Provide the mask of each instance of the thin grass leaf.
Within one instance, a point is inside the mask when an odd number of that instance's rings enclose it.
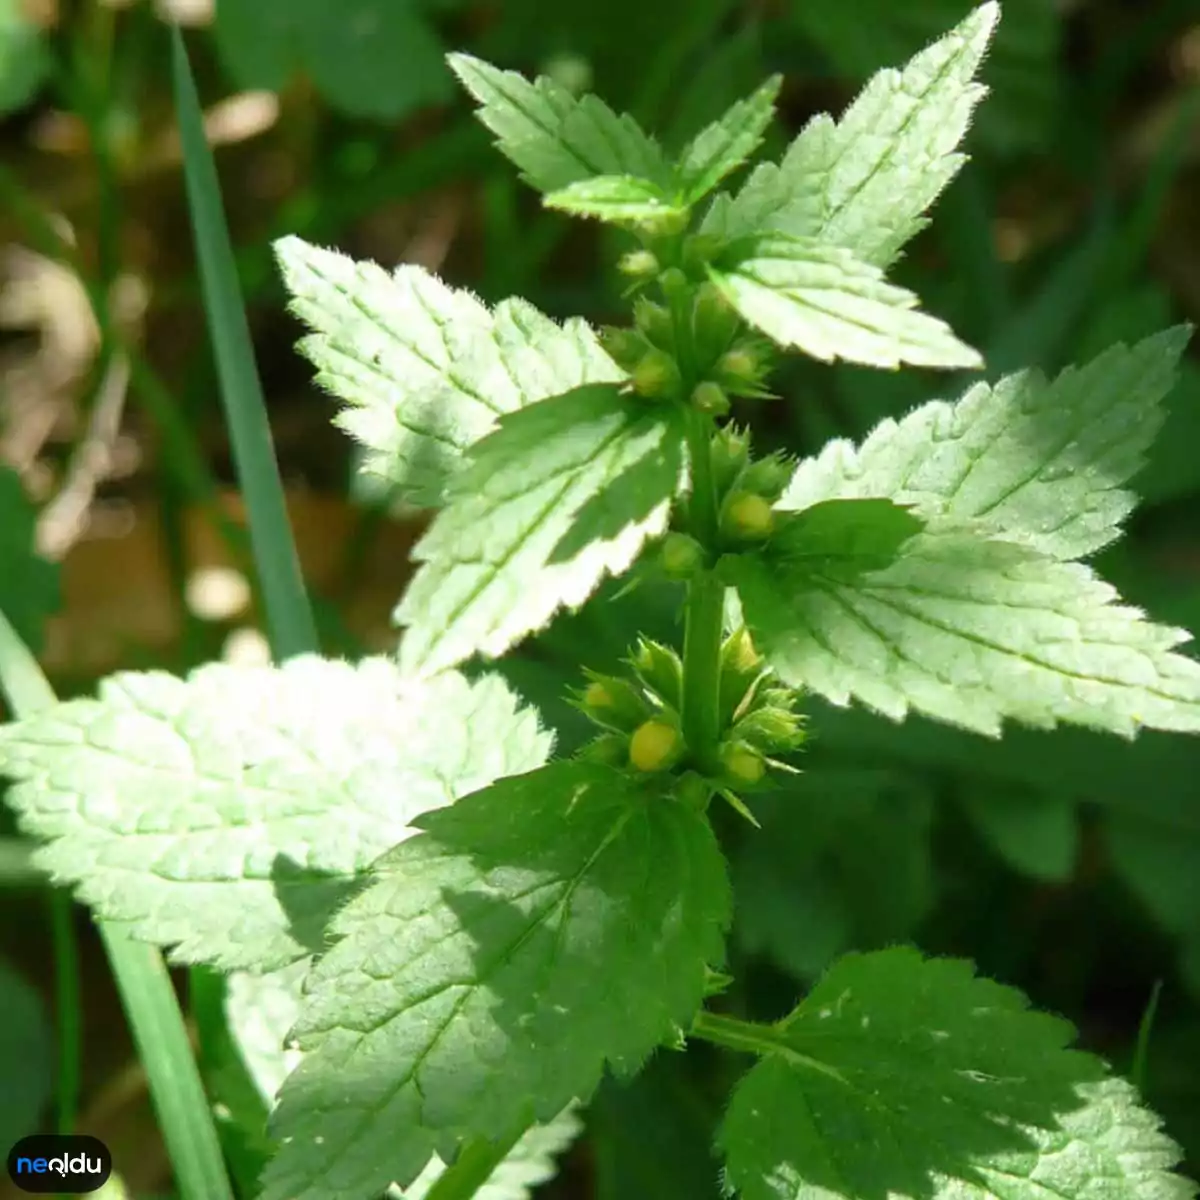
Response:
[[[177,27],[172,32],[173,79],[190,216],[196,244],[200,280],[237,472],[248,510],[253,555],[262,586],[271,646],[277,659],[318,649],[316,628],[304,586],[288,518],[281,479],[273,448],[266,408],[256,368],[213,156],[204,133],[203,118],[181,33]]]

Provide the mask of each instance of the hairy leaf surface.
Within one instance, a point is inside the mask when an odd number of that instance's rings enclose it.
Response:
[[[550,752],[550,738],[497,677],[471,682],[453,673],[423,686],[401,679],[393,660],[373,657],[356,665],[301,655],[277,667],[203,666],[184,680],[159,672],[117,674],[101,684],[98,698],[70,700],[28,719],[0,728],[0,772],[16,782],[7,795],[25,831],[48,841],[35,860],[105,919],[123,922],[132,936],[174,949],[174,960],[260,970],[279,967],[321,948],[330,912],[361,882],[370,862],[408,835],[412,818],[506,774],[538,766]]]
[[[774,1028],[773,1046],[737,1086],[719,1139],[727,1157],[730,1181],[745,1200],[1043,1200],[1189,1200],[1196,1188],[1172,1171],[1180,1152],[1127,1082],[1107,1076],[1100,1060],[1067,1048],[1075,1033],[1067,1022],[1029,1010],[1024,995],[975,975],[970,962],[923,958],[909,948],[842,957],[794,1013]]]
[[[491,312],[469,292],[448,287],[421,267],[403,264],[393,272],[287,237],[275,245],[295,314],[315,331],[299,347],[317,368],[317,382],[348,405],[335,421],[367,448],[364,469],[396,485],[400,497],[426,507],[443,503],[447,487],[462,466],[466,450],[494,429],[500,416],[589,382],[619,382],[624,376],[583,321],[574,318],[559,326],[522,299],[504,300]]]
[[[782,82],[782,76],[772,76],[750,96],[737,102],[721,117],[700,131],[681,152],[677,168],[677,179],[687,205],[691,205],[701,199],[749,158],[761,143],[763,135],[774,115],[776,102]]]
[[[1131,346],[1116,345],[1080,368],[1069,367],[1049,382],[1039,371],[1021,371],[990,385],[979,382],[953,404],[931,401],[898,422],[887,418],[856,448],[847,440],[830,441],[817,457],[802,461],[778,505],[796,511],[829,499],[887,497],[924,515],[976,521],[993,536],[1015,541],[1057,558],[1074,559],[1096,552],[1118,536],[1120,523],[1134,507],[1136,497],[1121,486],[1142,467],[1148,449],[1165,418],[1161,402],[1177,379],[1178,363],[1192,330],[1177,326]]]
[[[879,269],[856,258],[852,252],[808,238],[773,233],[738,242],[709,274],[746,320],[783,346],[793,346],[826,363],[837,360],[892,369],[904,363],[932,367],[981,367],[979,354],[956,338],[945,323],[917,310],[917,296],[886,282]]]
[[[602,175],[627,175],[667,187],[672,174],[660,147],[629,115],[618,115],[594,94],[576,97],[551,78],[543,76],[531,83],[517,72],[503,70],[467,54],[455,53],[447,57],[452,69],[480,106],[477,114],[481,122],[495,135],[497,148],[519,167],[524,180],[543,193],[555,192],[579,181]]]
[[[702,999],[706,964],[719,961],[730,902],[722,855],[704,817],[660,796],[645,794],[619,771],[577,762],[563,762],[505,780],[418,821],[425,834],[404,842],[377,864],[376,882],[342,909],[331,928],[340,939],[313,969],[296,1035],[306,1058],[284,1086],[276,1116],[283,1148],[267,1174],[266,1200],[369,1200],[393,1179],[403,1185],[417,1177],[433,1152],[449,1161],[462,1138],[506,1136],[532,1120],[552,1120],[572,1099],[587,1100],[607,1063],[623,1075],[636,1071],[657,1044],[691,1019]]]
[[[913,711],[987,735],[998,736],[1004,717],[1044,729],[1068,721],[1132,737],[1140,727],[1200,731],[1200,664],[1172,650],[1191,636],[1185,631],[1148,623],[1139,610],[1119,604],[1116,591],[1079,564],[1058,562],[1019,544],[983,538],[978,531],[933,526],[903,542],[894,517],[843,542],[807,532],[804,514],[763,553],[722,560],[757,642],[782,677],[842,707],[855,698],[896,721]],[[865,501],[831,501],[830,506],[870,503]]]
[[[676,409],[645,404],[611,386],[593,384],[502,418],[498,430],[472,448],[469,466],[457,477],[448,507],[439,514],[413,552],[422,565],[395,613],[398,622],[407,626],[400,646],[401,665],[409,672],[432,673],[478,654],[497,657],[527,634],[544,626],[559,609],[581,606],[607,574],[620,574],[632,564],[645,542],[665,529],[669,506],[680,482],[684,435]]]
[[[759,165],[734,198],[719,196],[704,221],[702,231],[734,239],[773,229],[849,249],[862,261],[884,268],[894,261],[903,245],[928,223],[923,214],[966,160],[957,150],[985,88],[972,81],[1000,12],[997,3],[986,3],[974,11],[957,28],[913,58],[902,71],[887,69],[875,75],[838,122],[824,113],[814,118],[795,140],[780,163]]]

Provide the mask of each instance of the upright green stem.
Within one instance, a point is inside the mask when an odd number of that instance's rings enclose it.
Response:
[[[714,754],[720,734],[719,699],[720,664],[725,586],[710,569],[703,569],[689,580],[686,606],[683,665],[682,729],[686,743],[699,765],[706,766]],[[710,552],[715,548],[717,532],[717,504],[711,465],[711,420],[702,413],[688,411],[688,441],[692,480],[690,512],[693,536]]]

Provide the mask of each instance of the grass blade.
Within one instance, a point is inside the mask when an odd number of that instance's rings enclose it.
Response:
[[[205,135],[199,99],[179,28],[172,28],[173,83],[183,154],[184,173],[203,297],[238,477],[249,515],[252,548],[264,599],[270,643],[277,660],[317,649],[316,627],[304,586],[289,522],[263,395],[256,368],[213,156]]]
[[[213,1120],[191,1049],[184,1019],[162,956],[155,948],[130,941],[111,923],[97,921],[143,1066],[175,1174],[181,1200],[235,1200],[226,1173]],[[32,655],[0,612],[0,685],[17,717],[29,716],[56,703],[56,697]]]

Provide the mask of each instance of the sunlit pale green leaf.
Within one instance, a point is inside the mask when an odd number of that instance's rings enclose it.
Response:
[[[744,239],[728,249],[709,274],[743,318],[780,344],[793,347],[826,363],[838,360],[885,368],[907,364],[934,367],[979,367],[983,363],[977,352],[957,339],[945,323],[916,309],[917,296],[885,281],[881,271],[844,249],[813,238],[777,233]]]
[[[397,497],[432,507],[443,502],[448,484],[461,469],[467,449],[493,429],[501,416],[589,382],[617,382],[624,377],[584,322],[575,318],[560,326],[520,299],[505,300],[490,311],[469,292],[451,288],[418,266],[402,265],[393,272],[287,237],[275,246],[295,312],[314,332],[299,344],[318,370],[316,381],[348,405],[335,420],[367,449],[364,469],[389,481]]]
[[[496,677],[472,683],[453,673],[424,686],[400,679],[393,660],[373,657],[356,665],[301,655],[278,667],[238,667],[217,663],[200,668],[185,680],[160,672],[118,674],[102,683],[97,699],[74,699],[0,730],[0,773],[16,781],[7,796],[26,831],[47,841],[35,859],[58,880],[75,884],[79,898],[141,939],[173,948],[177,960],[268,971],[321,949],[326,920],[360,881],[372,860],[408,835],[412,818],[509,772],[537,766],[549,753],[549,738]]]
[[[960,26],[919,54],[901,71],[886,69],[874,76],[838,122],[823,113],[808,123],[779,164],[759,165],[733,199],[721,195],[704,221],[703,231],[734,239],[775,230],[850,249],[859,260],[882,267],[892,262],[906,243],[928,223],[923,214],[962,165],[965,157],[957,150],[984,89],[973,80],[1000,12],[997,3],[986,3],[975,10]]]

